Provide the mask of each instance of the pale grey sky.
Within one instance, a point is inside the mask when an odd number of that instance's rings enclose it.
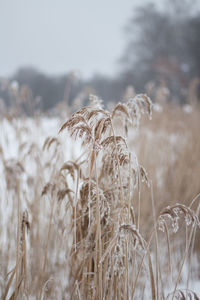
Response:
[[[125,37],[123,33],[123,28],[130,17],[134,5],[143,2],[138,0],[35,0],[0,0],[0,76],[8,76],[21,66],[35,66],[40,70],[52,75],[65,73],[71,70],[79,71],[82,76],[86,77],[90,76],[96,72],[112,75],[117,71],[117,66],[116,62],[125,47]]]

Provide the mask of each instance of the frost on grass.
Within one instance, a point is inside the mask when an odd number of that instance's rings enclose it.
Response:
[[[174,293],[167,294],[169,295],[166,298],[166,300],[172,300],[170,299],[179,300],[188,300],[186,299],[193,300],[198,300],[200,299],[195,292],[192,291],[188,289],[183,289],[185,290],[177,290],[174,295]]]
[[[187,226],[191,225],[194,226],[199,226],[199,221],[197,216],[194,211],[190,208],[182,204],[176,203],[176,204],[172,206],[168,206],[160,213],[158,221],[159,227],[160,230],[164,232],[164,223],[166,219],[169,219],[171,222],[172,228],[175,233],[178,231],[179,227],[179,220],[181,215],[183,215]]]

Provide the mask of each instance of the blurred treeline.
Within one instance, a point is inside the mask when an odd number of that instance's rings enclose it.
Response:
[[[131,94],[143,92],[147,92],[153,99],[164,101],[176,101],[180,103],[191,102],[196,102],[200,100],[200,8],[198,1],[192,0],[163,0],[156,5],[148,2],[133,10],[132,15],[125,28],[126,45],[119,61],[120,71],[112,78],[97,74],[89,80],[80,79],[72,72],[62,76],[49,76],[33,68],[27,67],[22,68],[15,73],[8,81],[13,83],[11,89],[5,88],[10,84],[4,80],[0,82],[0,90],[1,106],[3,98],[5,106],[11,106],[17,97],[19,101],[29,99],[32,107],[37,107],[41,110],[45,111],[55,107],[56,104],[63,102],[70,106],[75,106],[84,105],[89,93],[94,93],[103,98],[105,102],[121,100],[127,93]],[[164,91],[161,96],[158,90]]]

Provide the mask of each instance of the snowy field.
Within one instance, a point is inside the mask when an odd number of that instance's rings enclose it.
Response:
[[[19,228],[24,216],[28,216],[27,224],[30,224],[30,229],[26,235],[26,260],[24,286],[23,300],[29,295],[29,299],[35,299],[38,283],[38,270],[43,263],[43,258],[45,250],[45,240],[51,230],[51,238],[48,243],[49,252],[45,254],[48,262],[44,267],[46,271],[41,295],[42,299],[61,299],[63,293],[70,293],[65,289],[66,283],[70,277],[68,267],[70,256],[70,248],[72,244],[72,236],[66,228],[70,226],[70,213],[65,214],[65,209],[67,205],[66,196],[69,190],[73,190],[72,202],[76,197],[76,184],[62,168],[65,163],[74,161],[78,162],[83,151],[79,142],[74,142],[66,131],[59,134],[59,129],[66,120],[42,116],[35,118],[22,118],[15,119],[1,118],[0,123],[0,191],[1,195],[0,210],[0,240],[1,244],[0,259],[1,270],[0,275],[0,296],[5,295],[5,287],[9,288],[4,299],[9,299],[15,287],[15,278],[9,282],[8,278],[14,277],[13,269],[20,251],[25,251],[23,247],[23,230]],[[177,165],[178,158],[182,155],[182,149],[186,147],[189,140],[189,135],[181,136],[180,132],[170,132],[162,128],[155,130],[144,126],[141,131],[129,131],[128,141],[132,152],[144,165],[150,177],[154,171],[154,177],[149,179],[154,180],[155,188],[155,197],[159,197],[165,191],[166,177],[170,167],[172,168]],[[194,250],[191,260],[186,261],[182,269],[177,289],[181,289],[185,294],[187,288],[195,292],[200,298],[200,291],[199,276],[200,272],[199,261],[199,251]],[[176,237],[177,242],[172,245],[176,251],[173,255],[173,270],[168,281],[161,282],[160,292],[166,295],[173,290],[184,251],[185,247],[182,237]],[[159,147],[159,142],[165,146],[167,158],[165,162],[158,154],[149,155],[148,150],[152,147]],[[65,191],[65,195],[61,197],[62,201],[57,204],[52,204],[50,195],[54,193],[53,186],[59,187],[57,194]],[[144,288],[143,299],[150,299],[148,284]],[[161,264],[164,273],[168,267],[165,259],[160,255]],[[190,107],[185,107],[183,113],[186,117],[193,112]],[[154,113],[158,115],[162,114],[162,107],[157,106]],[[162,161],[162,166],[158,164],[153,170],[151,165],[155,162],[155,158],[158,162]],[[146,209],[144,204],[144,217],[141,209],[141,221],[146,218]],[[158,204],[161,209],[167,203],[163,196],[163,201]],[[64,180],[65,175],[69,177],[67,189]],[[152,253],[152,260],[154,265],[156,259]],[[182,248],[177,252],[177,244]],[[144,200],[149,198],[141,194]],[[163,252],[167,257],[167,252],[165,248]],[[176,202],[181,202],[178,198]],[[55,215],[50,215],[54,211]],[[175,299],[185,299],[180,297]]]

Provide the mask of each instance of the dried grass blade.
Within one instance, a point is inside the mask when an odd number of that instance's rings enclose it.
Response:
[[[156,300],[156,292],[155,283],[152,264],[150,253],[148,249],[148,258],[149,268],[150,276],[151,284],[152,300]]]
[[[12,272],[11,276],[10,277],[7,285],[2,299],[5,300],[6,300],[6,297],[7,295],[12,282],[16,271],[16,267],[15,267]]]

